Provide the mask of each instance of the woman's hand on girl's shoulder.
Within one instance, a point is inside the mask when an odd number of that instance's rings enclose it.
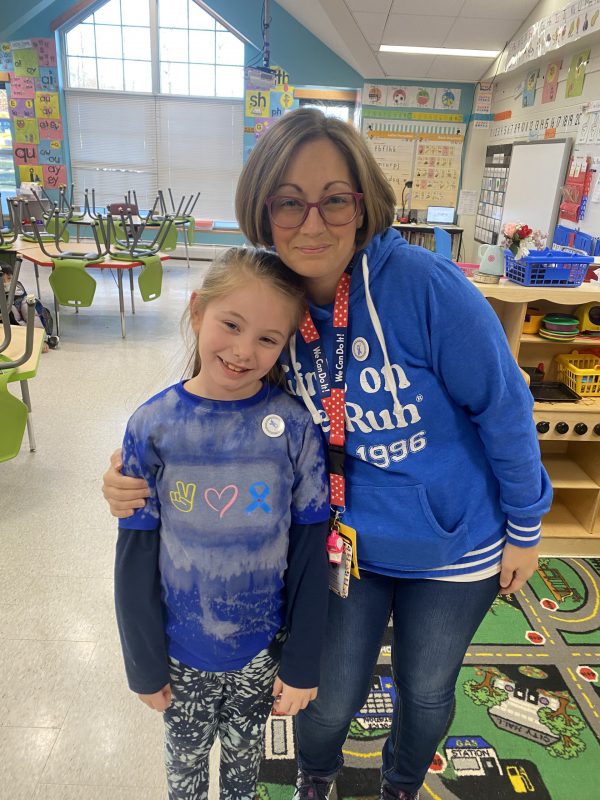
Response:
[[[145,480],[121,475],[122,463],[122,452],[119,448],[111,455],[109,467],[103,476],[102,492],[109,505],[112,516],[120,518],[126,518],[132,516],[136,509],[144,507],[146,498],[150,496],[150,491]]]

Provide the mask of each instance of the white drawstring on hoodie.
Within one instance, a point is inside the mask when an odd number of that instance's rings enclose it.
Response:
[[[362,258],[362,269],[367,307],[372,325],[383,354],[383,374],[393,398],[393,410],[395,415],[399,416],[402,410],[398,397],[394,374],[392,369],[380,320],[371,295],[369,283],[369,269],[366,252]],[[301,396],[315,423],[320,425],[324,421],[328,421],[328,416],[324,420],[315,405],[307,389],[297,366],[296,349],[296,334],[290,338],[290,353],[293,370]]]

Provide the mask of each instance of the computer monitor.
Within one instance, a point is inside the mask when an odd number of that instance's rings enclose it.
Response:
[[[428,224],[443,224],[450,225],[454,223],[455,208],[451,207],[446,207],[430,206],[427,210],[427,218],[426,220]]]

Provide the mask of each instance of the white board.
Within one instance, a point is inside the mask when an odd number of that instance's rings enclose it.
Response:
[[[557,219],[561,198],[561,191],[566,176],[572,144],[572,138],[539,142],[515,142],[513,146],[502,218],[502,227],[506,223],[519,222],[548,234],[548,241],[551,242]]]

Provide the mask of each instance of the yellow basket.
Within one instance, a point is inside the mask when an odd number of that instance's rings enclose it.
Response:
[[[575,351],[569,354],[563,354],[556,356],[558,371],[558,380],[565,384],[581,397],[600,396],[600,358],[593,355],[580,355]]]

